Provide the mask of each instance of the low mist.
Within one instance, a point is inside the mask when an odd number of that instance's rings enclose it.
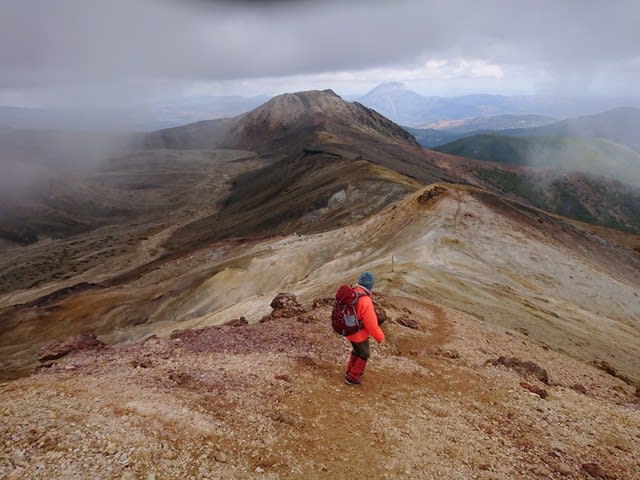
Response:
[[[533,130],[538,136],[527,137],[525,158],[528,166],[552,168],[564,171],[574,171],[606,177],[616,180],[636,188],[640,188],[640,143],[637,133],[640,128],[640,109],[630,108],[619,108],[599,114],[563,121],[551,126]]]
[[[0,133],[0,167],[3,173],[0,177],[0,199],[13,203],[31,200],[38,194],[42,194],[47,181],[62,176],[86,175],[99,170],[105,166],[109,159],[122,154],[130,149],[136,134],[129,133],[67,132],[48,130],[25,130],[5,128]]]

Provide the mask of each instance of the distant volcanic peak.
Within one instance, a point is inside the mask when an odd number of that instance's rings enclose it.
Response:
[[[391,81],[387,82],[384,82],[377,86],[374,90],[401,90],[410,91],[411,89],[405,84],[401,82],[397,81]]]
[[[304,128],[308,133],[332,130],[339,138],[354,134],[365,135],[376,141],[385,143],[407,143],[411,145],[417,145],[413,137],[387,118],[360,104],[347,102],[330,90],[315,90],[284,94],[273,98],[261,106],[235,119],[234,136],[236,143],[242,142],[244,138],[250,137],[250,141],[270,141],[286,136]]]

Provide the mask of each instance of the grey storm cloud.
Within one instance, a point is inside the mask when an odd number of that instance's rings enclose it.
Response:
[[[640,2],[626,0],[607,2],[596,0],[531,1],[509,0],[394,0],[293,1],[113,0],[106,2],[87,0],[3,0],[0,4],[0,89],[25,89],[94,84],[98,85],[217,81],[308,74],[415,64],[434,58],[477,58],[504,64],[531,65],[579,82],[585,74],[620,75],[636,83],[640,78],[640,59],[636,19],[640,17]]]

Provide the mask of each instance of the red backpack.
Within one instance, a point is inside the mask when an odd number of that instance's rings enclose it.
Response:
[[[332,328],[338,333],[343,336],[349,336],[364,328],[362,322],[357,316],[355,307],[359,297],[366,294],[359,293],[349,286],[343,284],[336,293],[336,301],[332,313]]]

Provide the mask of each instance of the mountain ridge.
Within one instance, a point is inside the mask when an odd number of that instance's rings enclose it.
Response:
[[[412,128],[424,126],[433,122],[509,114],[513,115],[528,114],[542,115],[558,118],[565,118],[587,115],[626,105],[636,108],[640,107],[638,99],[581,98],[533,95],[516,95],[512,96],[489,94],[476,94],[444,97],[440,96],[424,96],[412,90],[401,82],[381,84],[356,99],[398,123]]]
[[[594,114],[568,119],[543,126],[524,129],[515,129],[503,131],[504,135],[522,136],[570,136],[582,138],[603,138],[626,146],[640,153],[640,143],[636,134],[640,126],[640,108],[626,107],[621,107]]]

